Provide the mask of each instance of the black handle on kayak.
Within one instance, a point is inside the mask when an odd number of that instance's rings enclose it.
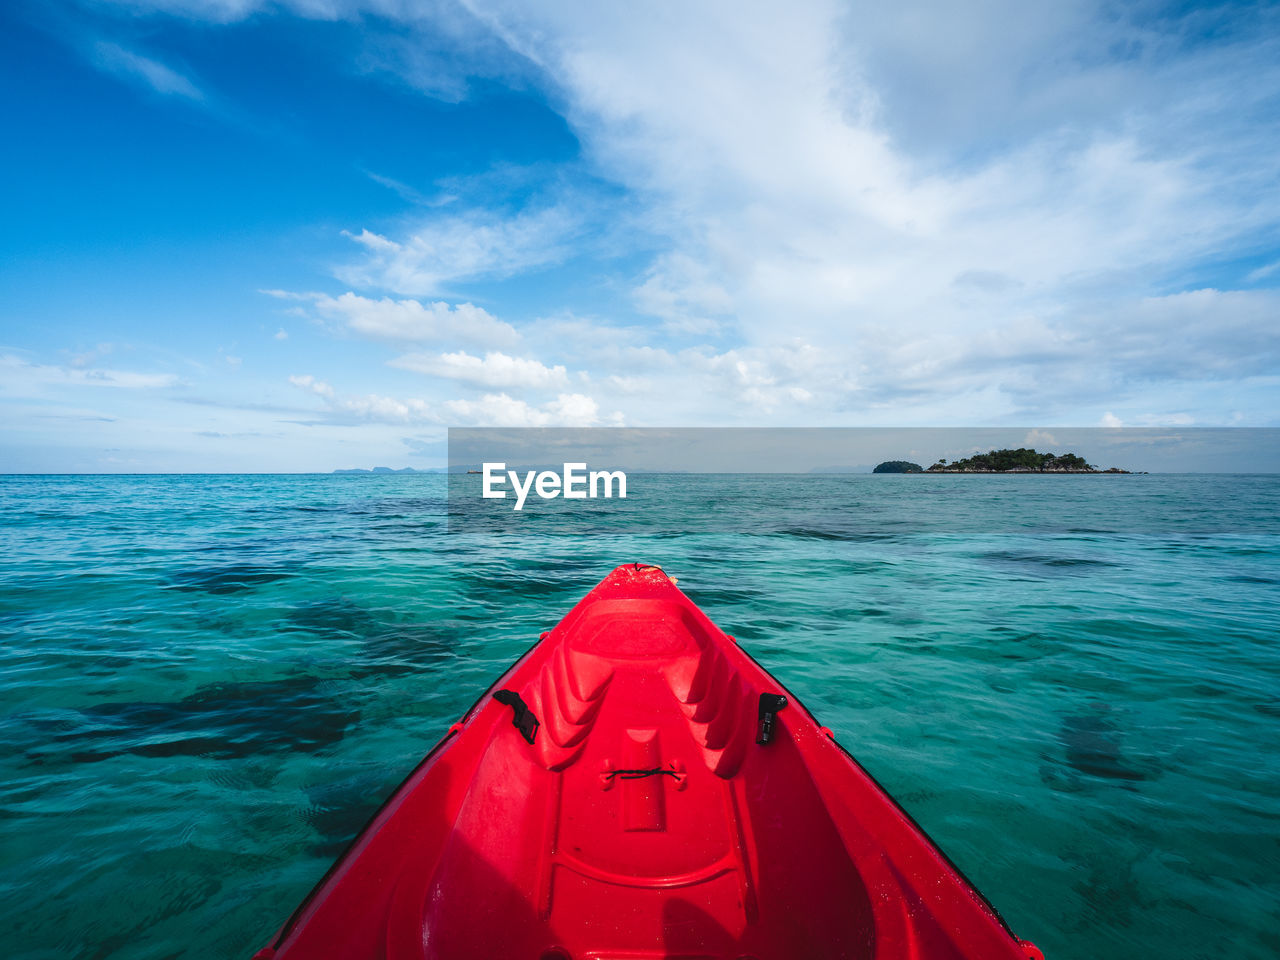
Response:
[[[762,745],[767,744],[773,739],[777,713],[789,703],[784,695],[765,693],[760,695],[758,711],[758,726],[756,743]]]
[[[513,708],[513,724],[528,743],[533,744],[540,725],[539,721],[517,692],[505,689],[500,689],[493,694],[494,699]]]

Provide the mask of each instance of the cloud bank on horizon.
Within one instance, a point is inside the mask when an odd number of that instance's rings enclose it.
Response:
[[[20,227],[4,239],[0,396],[7,470],[298,470],[440,461],[445,426],[1280,425],[1280,9],[1081,2],[1032,8],[1008,0],[875,4],[534,5],[485,0],[70,0],[16,5],[4,14],[11,148],[2,159]]]

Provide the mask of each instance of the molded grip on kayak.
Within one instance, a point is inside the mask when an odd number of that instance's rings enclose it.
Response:
[[[503,689],[496,691],[493,695],[494,699],[513,708],[513,724],[529,744],[533,744],[540,725],[539,721],[520,696],[514,691]]]
[[[785,696],[776,694],[764,693],[759,696],[757,736],[756,743],[761,745],[768,744],[773,738],[777,713],[787,705],[788,701]]]
[[[1019,945],[1023,950],[1029,960],[1045,960],[1043,952],[1030,941],[1022,940],[1018,940]]]

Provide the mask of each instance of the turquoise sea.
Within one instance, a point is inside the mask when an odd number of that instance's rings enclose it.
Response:
[[[626,504],[586,502],[577,517],[530,511],[515,531],[446,532],[445,476],[344,476],[0,477],[0,928],[7,958],[237,958],[262,946],[386,795],[500,672],[617,563],[660,563],[708,614],[785,683],[913,815],[1021,934],[1054,958],[1276,958],[1280,941],[1280,477],[1201,475],[1015,477],[788,476],[648,477]]]

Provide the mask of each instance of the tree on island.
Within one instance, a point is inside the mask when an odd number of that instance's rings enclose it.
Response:
[[[872,473],[921,473],[925,470],[918,464],[913,462],[898,460],[881,462],[873,469]]]
[[[1051,453],[1040,453],[1032,448],[994,450],[949,463],[943,458],[928,468],[932,472],[1102,472],[1074,453],[1058,455]],[[1112,468],[1109,472],[1126,472]]]

